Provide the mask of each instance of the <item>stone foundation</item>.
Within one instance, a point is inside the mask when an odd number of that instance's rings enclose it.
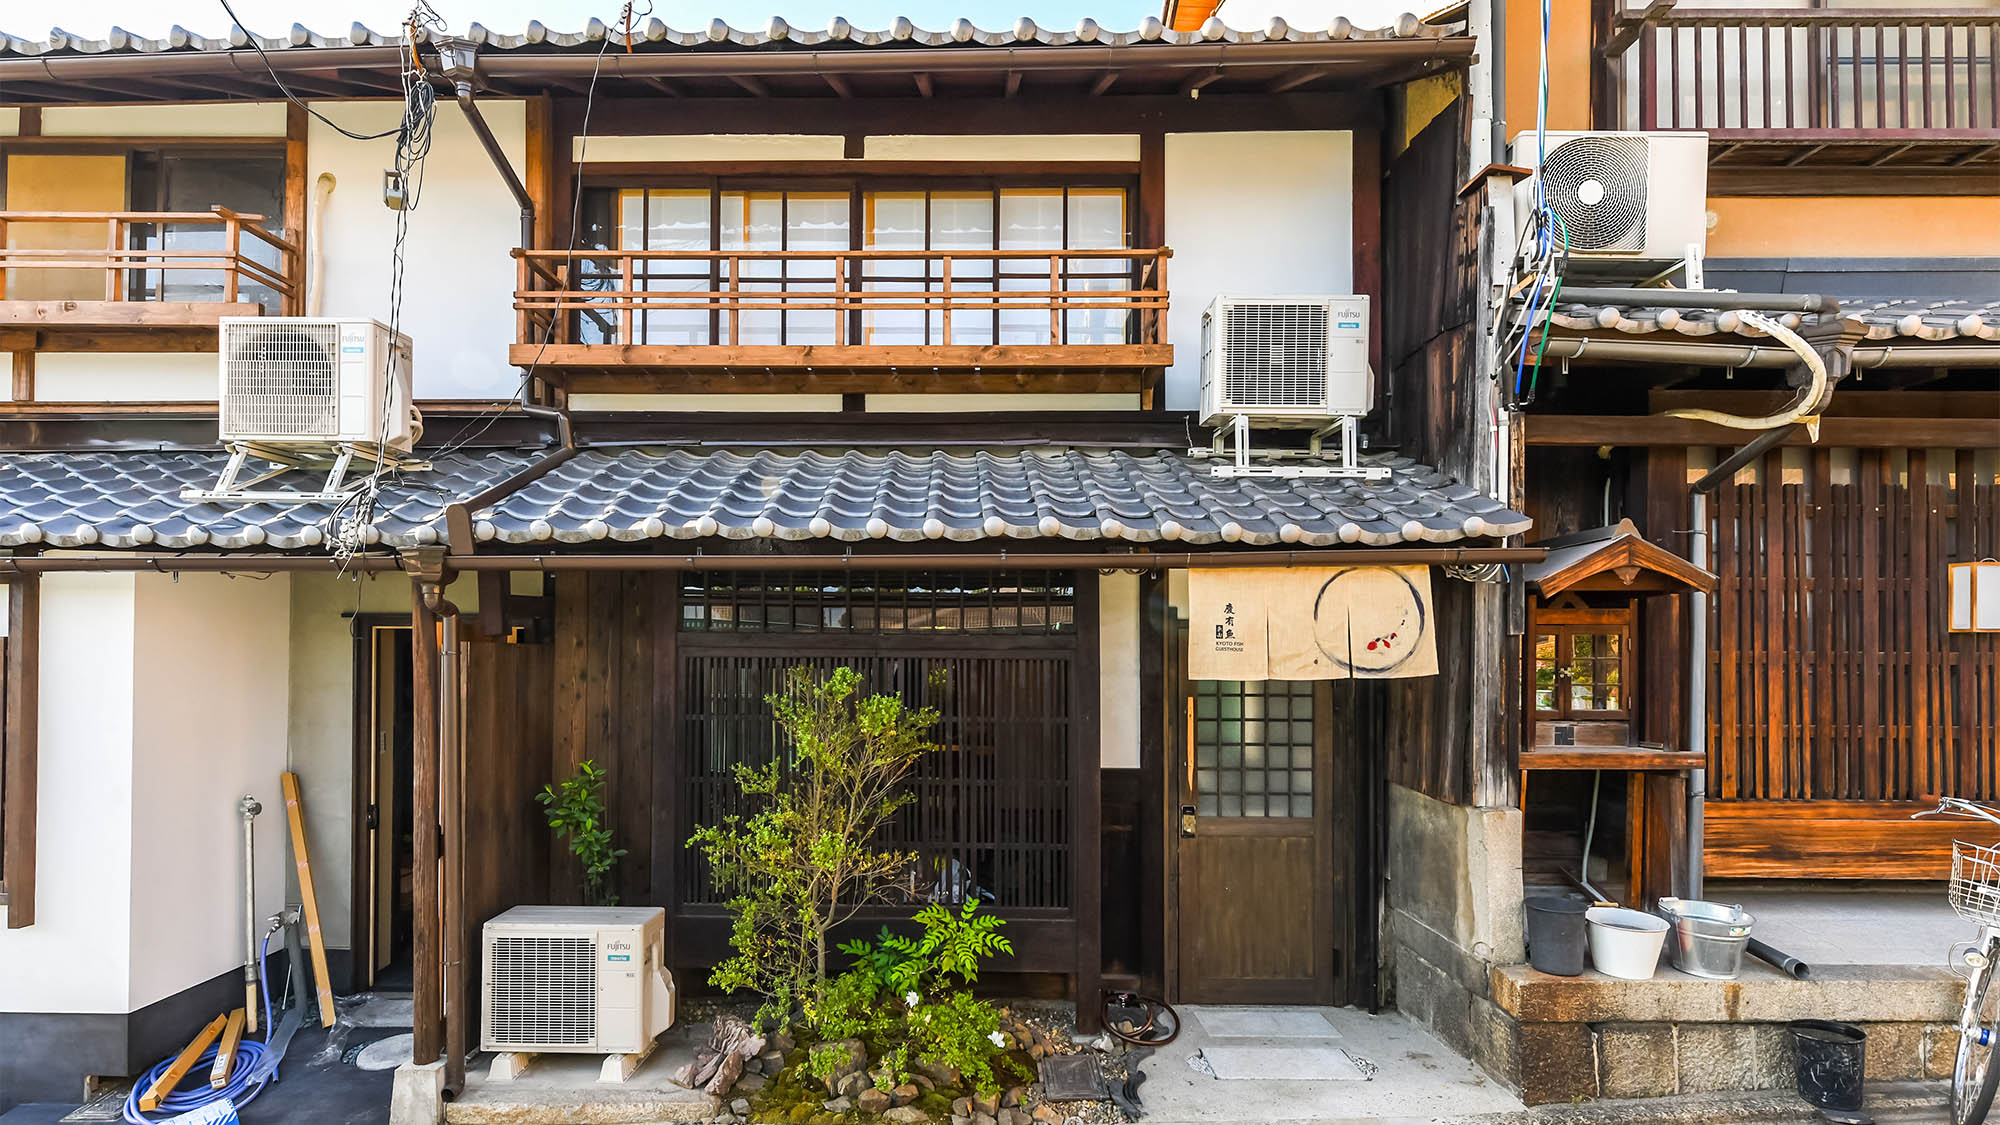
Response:
[[[1532,1105],[1586,1098],[1621,1099],[1786,1088],[1794,1082],[1786,1023],[1796,1019],[1832,1019],[1857,1024],[1868,1033],[1866,1076],[1871,1082],[1947,1078],[1956,1047],[1955,1021],[1962,998],[1962,982],[1944,969],[1857,967],[1832,971],[1813,981],[1795,981],[1757,965],[1737,981],[1709,981],[1686,976],[1665,968],[1651,981],[1624,981],[1589,973],[1577,978],[1548,977],[1520,964],[1491,971],[1491,1011],[1471,1009],[1488,1026],[1471,1037],[1486,1044],[1485,1053],[1472,1056]]]

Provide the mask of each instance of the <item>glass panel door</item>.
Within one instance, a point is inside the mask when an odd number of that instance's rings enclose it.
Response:
[[[1198,817],[1304,818],[1313,816],[1313,780],[1315,684],[1307,681],[1193,681],[1196,729],[1193,742],[1192,785]]]
[[[710,192],[700,189],[686,190],[628,190],[620,193],[619,248],[652,252],[705,251],[711,249]],[[660,295],[660,300],[692,305],[714,289],[712,261],[697,256],[684,259],[650,258],[635,260],[633,285],[640,291]],[[698,306],[646,311],[635,315],[634,332],[636,343],[662,345],[701,345],[713,342],[711,311]]]

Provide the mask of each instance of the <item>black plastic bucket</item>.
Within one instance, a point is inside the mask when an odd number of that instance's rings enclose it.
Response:
[[[1557,976],[1576,976],[1583,973],[1587,948],[1585,915],[1588,903],[1568,897],[1542,896],[1526,898],[1526,936],[1530,965],[1538,971]]]
[[[1788,1027],[1793,1052],[1798,1092],[1805,1101],[1819,1109],[1852,1113],[1862,1109],[1865,1065],[1866,1033],[1861,1028],[1845,1023],[1816,1020],[1791,1021]]]

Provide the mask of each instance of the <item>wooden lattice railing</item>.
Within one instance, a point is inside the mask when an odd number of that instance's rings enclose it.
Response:
[[[1033,344],[1114,343],[1165,343],[1167,248],[1068,250],[611,251],[515,250],[518,271],[515,304],[520,343],[648,343],[649,318],[671,313],[706,344],[738,346],[760,341],[841,346],[889,342],[946,346],[1001,342],[1001,333],[1022,336],[1023,312],[1034,317]],[[1102,324],[1087,332],[1078,328],[1083,316],[1111,313],[1119,339],[1104,341]]]
[[[8,298],[9,270],[92,271],[102,274],[103,302],[149,301],[165,288],[165,271],[207,271],[220,274],[221,301],[232,304],[244,299],[246,287],[263,287],[276,295],[280,315],[297,315],[303,311],[302,256],[298,242],[263,230],[264,215],[240,213],[218,206],[206,212],[102,212],[0,211],[0,299]],[[212,225],[220,231],[222,246],[217,249],[132,245],[134,233],[151,229],[156,239],[164,228],[198,228]],[[33,246],[32,228],[55,226],[71,230],[94,224],[105,232],[97,247],[41,248]],[[258,260],[248,251],[251,244],[269,246],[276,264]],[[142,275],[160,273],[159,283],[149,286]]]
[[[1950,140],[2000,134],[2000,83],[1996,83],[1996,52],[2000,52],[2000,9],[1716,9],[1682,8],[1651,16],[1641,26],[1629,25],[1613,43],[1626,62],[1623,84],[1629,124],[1641,129],[1702,129],[1724,140],[1792,137],[1809,140]]]

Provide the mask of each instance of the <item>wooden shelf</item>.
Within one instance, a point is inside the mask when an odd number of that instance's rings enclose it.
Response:
[[[1702,752],[1666,750],[1621,746],[1605,747],[1549,747],[1523,751],[1520,756],[1519,768],[1523,770],[1584,770],[1607,769],[1647,771],[1675,771],[1705,767],[1707,755]]]

